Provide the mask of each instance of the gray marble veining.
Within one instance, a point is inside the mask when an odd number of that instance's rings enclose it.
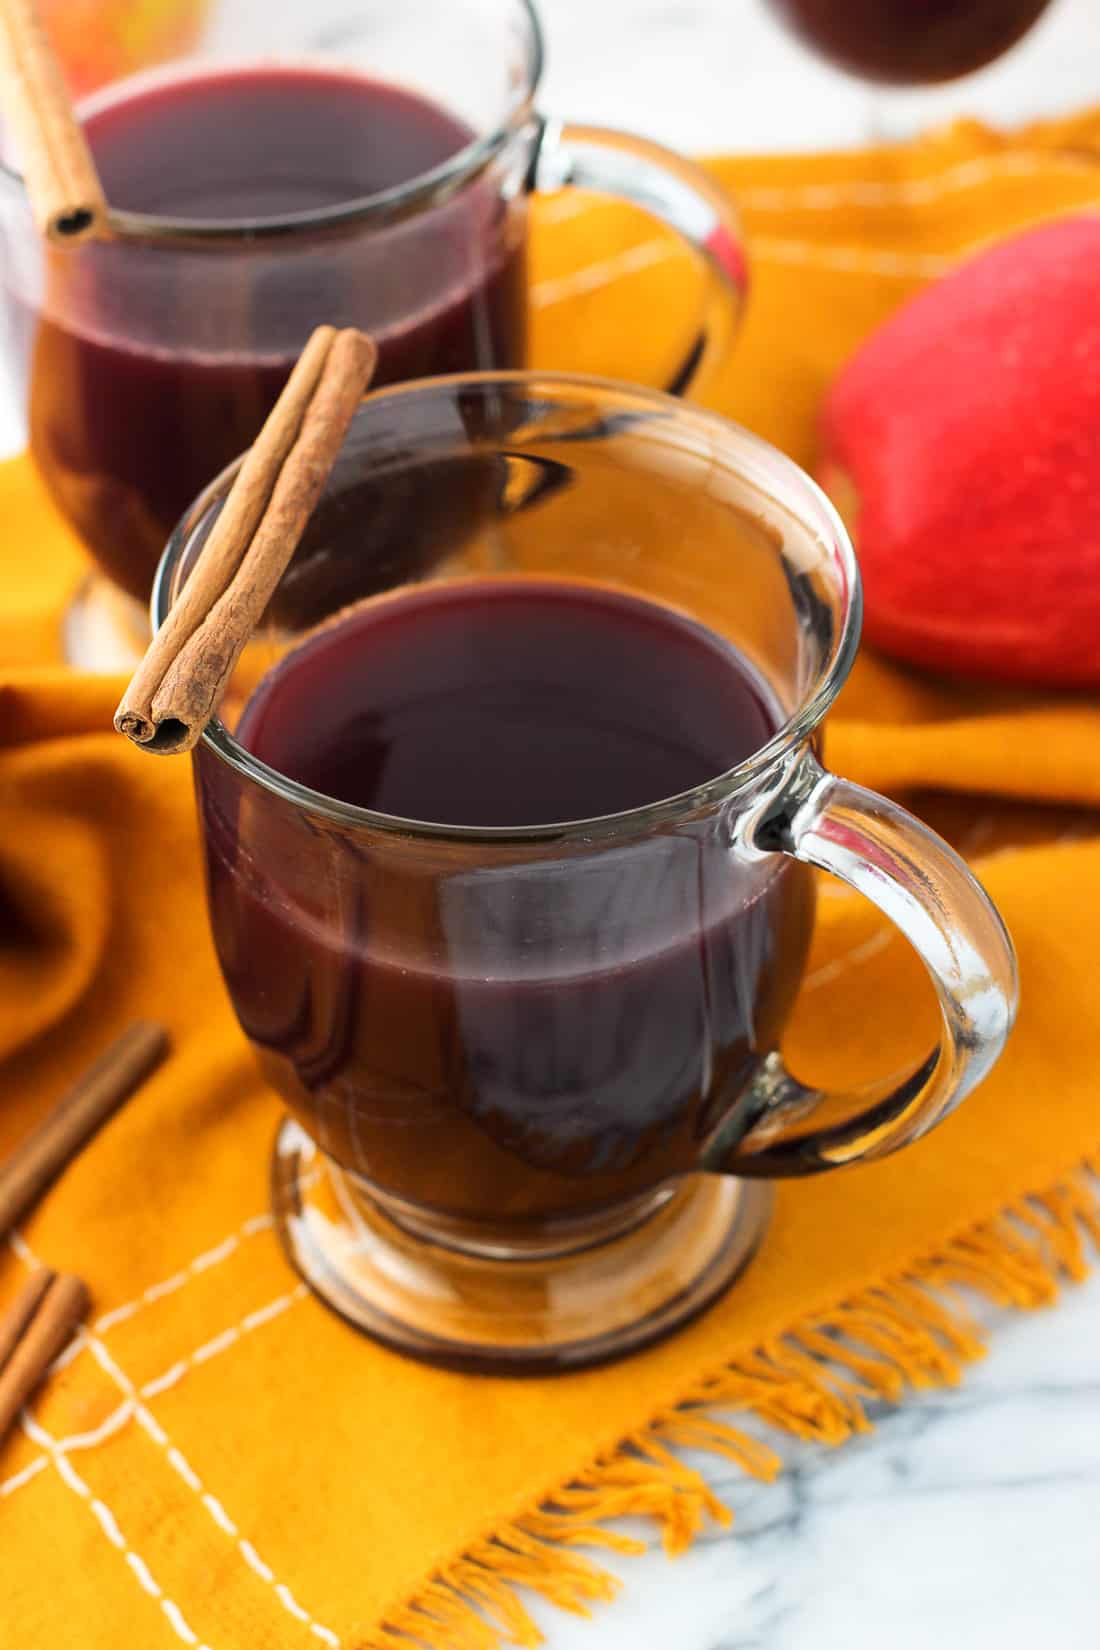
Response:
[[[736,1515],[732,1530],[710,1530],[687,1555],[670,1562],[658,1552],[612,1564],[625,1583],[620,1598],[600,1611],[596,1625],[574,1622],[538,1604],[533,1607],[553,1650],[581,1650],[597,1641],[603,1650],[853,1650],[886,1643],[894,1650],[928,1650],[940,1646],[998,1650],[1042,1642],[1063,1650],[1095,1650],[1100,1630],[1100,1279],[1068,1292],[1057,1307],[1026,1316],[992,1315],[988,1357],[956,1388],[913,1394],[897,1409],[879,1408],[872,1433],[831,1450],[779,1441],[786,1468],[772,1485],[753,1482],[728,1464],[692,1458]]]

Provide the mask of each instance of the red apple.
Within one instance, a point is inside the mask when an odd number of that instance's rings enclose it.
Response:
[[[936,669],[1039,684],[1100,687],[1100,215],[1057,221],[1016,237],[971,260],[911,300],[866,341],[832,386],[824,410],[820,478],[852,526],[866,586],[866,638],[887,653]]]

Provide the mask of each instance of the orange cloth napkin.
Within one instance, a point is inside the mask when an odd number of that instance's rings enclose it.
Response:
[[[59,1091],[126,1022],[142,1013],[167,1020],[177,1044],[173,1058],[83,1153],[0,1258],[0,1306],[13,1294],[34,1254],[86,1276],[96,1300],[91,1329],[44,1388],[0,1458],[0,1605],[4,1646],[307,1647],[383,1650],[478,1650],[538,1640],[522,1605],[522,1583],[573,1609],[608,1595],[612,1583],[584,1547],[618,1539],[603,1521],[625,1511],[649,1515],[673,1551],[722,1508],[676,1452],[682,1444],[722,1450],[762,1477],[777,1463],[737,1429],[738,1410],[830,1444],[864,1425],[864,1400],[950,1379],[980,1347],[952,1285],[1027,1307],[1051,1300],[1060,1275],[1079,1276],[1100,1219],[1085,1167],[1100,1146],[1098,967],[1100,844],[1089,837],[1100,800],[1100,708],[1090,703],[957,689],[864,657],[831,725],[830,761],[871,785],[936,791],[927,804],[970,852],[1016,937],[1024,1006],[1010,1052],[988,1083],[933,1137],[885,1164],[781,1187],[776,1218],[757,1261],[723,1302],[672,1341],[616,1367],[549,1380],[472,1379],[411,1364],[357,1336],[308,1296],[282,1259],[268,1219],[268,1159],[279,1108],[254,1071],[217,975],[203,907],[187,765],[149,761],[107,731],[119,683],[75,676],[46,663],[79,559],[22,461],[0,471],[3,535],[0,575],[0,1150],[12,1145]],[[809,462],[819,394],[860,337],[914,288],[986,238],[1096,201],[1098,118],[1003,139],[971,125],[892,152],[715,162],[716,174],[738,193],[751,234],[756,287],[745,331],[712,401]],[[690,308],[692,269],[672,243],[630,212],[561,196],[543,206],[534,236],[535,347],[540,362],[657,377],[665,344],[646,329]],[[932,1021],[919,966],[872,908],[838,892],[824,901],[789,1057],[806,1077],[839,1085],[882,1071],[922,1049]]]

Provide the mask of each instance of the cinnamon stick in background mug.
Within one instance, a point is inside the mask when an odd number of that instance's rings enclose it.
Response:
[[[0,106],[14,133],[17,152],[38,230],[49,240],[64,243],[88,238],[103,231],[107,207],[103,190],[87,140],[75,113],[62,69],[33,0],[0,0]]]

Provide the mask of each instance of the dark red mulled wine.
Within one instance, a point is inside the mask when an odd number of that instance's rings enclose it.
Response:
[[[676,823],[640,815],[601,836],[598,825],[538,841],[464,836],[462,832],[600,819],[699,788],[760,748],[777,731],[778,709],[757,673],[730,644],[680,613],[605,586],[526,577],[420,584],[359,604],[308,635],[265,677],[247,705],[236,738],[257,758],[296,783],[361,808],[456,829],[451,838],[347,825],[240,779],[210,748],[200,748],[197,767],[215,942],[236,1010],[269,1078],[329,1154],[393,1196],[455,1214],[519,1222],[614,1204],[693,1166],[703,1141],[780,1033],[801,973],[812,921],[812,886],[807,869],[787,859],[748,864],[733,857],[721,809],[678,810]]]
[[[408,820],[464,827],[514,828],[591,818],[632,810],[702,785],[758,749],[776,732],[774,718],[759,682],[728,646],[704,628],[657,605],[601,587],[521,578],[425,585],[365,602],[323,627],[271,672],[249,703],[237,737],[257,756],[281,773],[331,797]]]
[[[934,83],[961,77],[987,65],[1016,43],[1045,11],[1050,0],[771,0],[773,6],[800,37],[835,64],[867,79],[900,84]]]
[[[357,325],[373,333],[380,350],[377,384],[458,370],[522,365],[526,307],[521,205],[504,201],[492,169],[444,202],[382,228],[374,222],[186,245],[125,238],[54,258],[41,312],[35,315],[30,416],[32,450],[53,495],[105,570],[131,594],[145,601],[164,541],[191,499],[255,438],[309,332],[320,322]],[[178,220],[270,219],[340,207],[406,183],[445,163],[472,140],[473,132],[445,110],[408,91],[349,74],[290,67],[196,75],[153,84],[89,113],[85,127],[113,207]]]

